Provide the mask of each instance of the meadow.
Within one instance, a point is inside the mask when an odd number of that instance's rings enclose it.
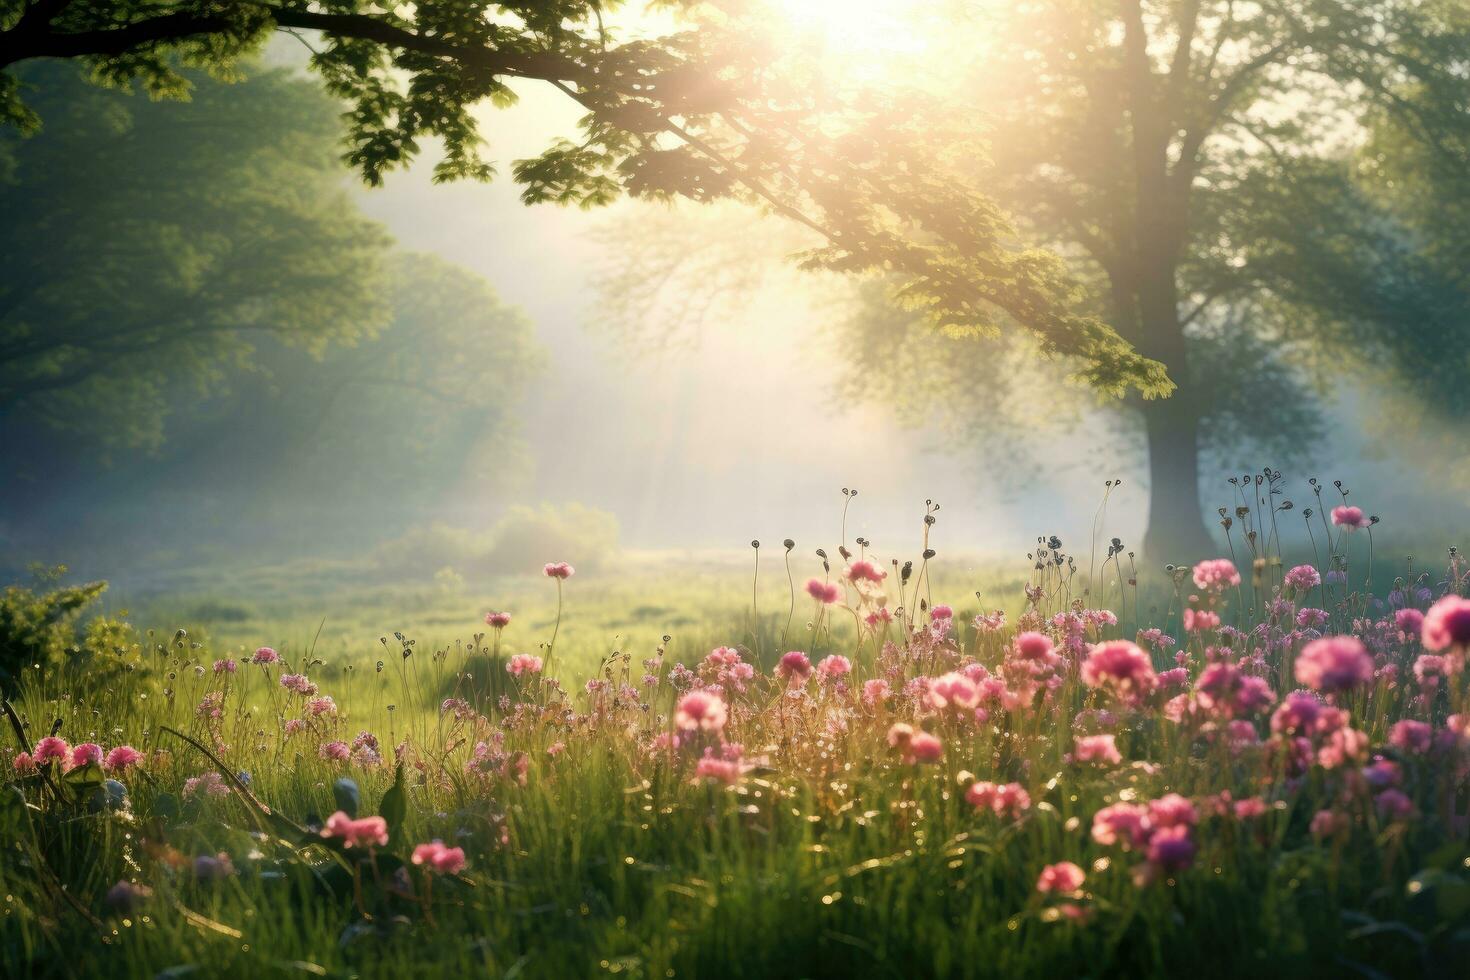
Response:
[[[1432,562],[1373,556],[1370,519],[1344,502],[1316,528],[1317,560],[1287,561],[1248,508],[1222,556],[1147,574],[1120,545],[1077,550],[1043,539],[1022,565],[931,555],[926,537],[911,557],[880,557],[860,538],[818,553],[769,542],[742,555],[631,558],[583,575],[561,561],[496,583],[493,607],[447,574],[421,590],[367,588],[319,568],[269,571],[258,580],[184,582],[127,610],[54,582],[4,593],[5,768],[0,796],[0,971],[9,976],[424,976],[456,971],[499,977],[846,976],[1460,976],[1470,954],[1470,698],[1463,668],[1470,641],[1470,566],[1451,548]]]

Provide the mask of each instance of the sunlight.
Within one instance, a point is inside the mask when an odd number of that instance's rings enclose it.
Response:
[[[797,34],[816,40],[828,49],[829,54],[841,57],[917,54],[926,47],[926,40],[915,27],[920,11],[910,0],[781,0],[776,6]]]

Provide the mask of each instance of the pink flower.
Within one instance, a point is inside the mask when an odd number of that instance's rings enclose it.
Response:
[[[516,677],[528,674],[540,674],[543,668],[543,662],[541,658],[530,654],[517,654],[510,657],[506,665],[507,672]]]
[[[306,710],[311,716],[316,717],[326,714],[337,714],[337,708],[334,699],[329,696],[322,696],[309,699],[306,705]]]
[[[1073,757],[1077,763],[1096,763],[1108,765],[1116,765],[1122,761],[1121,755],[1116,747],[1114,734],[1101,734],[1079,737],[1076,741]]]
[[[34,773],[37,769],[37,764],[34,758],[28,753],[21,751],[14,757],[12,765],[15,772],[23,775]]]
[[[511,617],[509,613],[503,612],[491,612],[486,614],[484,621],[488,625],[497,630],[501,630],[511,622]]]
[[[1250,797],[1234,802],[1233,811],[1236,818],[1242,820],[1259,818],[1267,812],[1267,805],[1261,797]]]
[[[1395,611],[1395,626],[1406,637],[1420,638],[1426,614],[1415,608],[1405,608]]]
[[[319,754],[322,759],[329,761],[345,761],[350,758],[351,750],[347,743],[339,740],[335,740],[322,743],[319,748]]]
[[[431,871],[441,874],[458,874],[466,865],[465,855],[462,848],[445,846],[440,840],[417,845],[412,852],[412,862],[416,865],[427,865]]]
[[[237,672],[238,666],[237,662],[231,658],[216,659],[213,664],[213,671],[216,675],[228,673],[233,674]]]
[[[1204,590],[1221,591],[1241,584],[1241,577],[1234,564],[1229,559],[1219,558],[1202,561],[1194,567],[1192,577],[1197,588]]]
[[[818,601],[824,604],[832,604],[837,602],[841,595],[841,589],[834,583],[826,583],[820,580],[813,578],[807,581],[805,588],[808,594]]]
[[[695,780],[710,780],[732,786],[738,783],[745,769],[739,758],[721,758],[708,749],[695,766]]]
[[[1470,649],[1470,599],[1451,594],[1442,598],[1430,607],[1423,621],[1422,642],[1425,649],[1435,652],[1449,648],[1464,650]]]
[[[1190,825],[1178,824],[1155,831],[1150,837],[1148,843],[1147,856],[1150,863],[1166,871],[1177,871],[1187,867],[1193,860],[1196,848],[1191,836]]]
[[[880,570],[873,562],[866,560],[859,560],[851,563],[846,570],[846,576],[849,581],[856,582],[865,581],[875,583],[881,583],[886,577],[886,572]]]
[[[1303,564],[1294,567],[1287,572],[1284,577],[1284,584],[1295,592],[1300,593],[1305,592],[1320,585],[1321,577],[1315,566]]]
[[[565,562],[555,562],[553,563],[548,563],[543,567],[543,572],[546,577],[562,580],[570,579],[575,573],[575,569],[569,564]]]
[[[1085,881],[1085,874],[1079,866],[1071,862],[1061,862],[1044,867],[1040,874],[1036,886],[1037,891],[1044,894],[1055,893],[1070,893],[1079,890]]]
[[[304,730],[307,726],[306,722],[302,719],[296,718],[285,720],[283,726],[283,730],[286,736],[290,736],[298,733]]]
[[[865,682],[863,688],[863,700],[866,705],[873,707],[886,701],[892,694],[888,681],[881,679],[873,679]]]
[[[935,763],[942,757],[943,749],[941,741],[933,735],[922,731],[916,731],[909,740],[904,760],[911,763]]]
[[[1297,626],[1303,628],[1319,628],[1327,624],[1329,617],[1325,610],[1311,607],[1306,607],[1299,611],[1295,620]]]
[[[197,776],[186,779],[180,794],[186,799],[190,799],[198,795],[202,794],[208,797],[221,797],[229,795],[230,789],[219,773],[211,770]]]
[[[864,617],[864,621],[868,626],[876,629],[879,624],[884,624],[892,622],[894,618],[892,612],[885,607],[881,607]]]
[[[1147,807],[1126,803],[1118,803],[1098,811],[1094,816],[1090,835],[1096,842],[1105,846],[1120,844],[1126,849],[1141,847],[1148,841],[1149,819]]]
[[[953,616],[953,612],[952,607],[942,604],[937,604],[932,607],[930,611],[931,620],[950,620]]]
[[[1152,692],[1158,683],[1149,655],[1135,644],[1126,640],[1112,640],[1093,646],[1081,668],[1082,681],[1090,687],[1107,688],[1124,701],[1136,701]]]
[[[54,760],[65,763],[70,755],[70,747],[66,741],[56,736],[47,736],[39,740],[34,747],[34,760],[39,765],[43,765]]]
[[[286,689],[303,696],[310,697],[317,693],[317,686],[304,675],[287,673],[281,676],[280,683]]]
[[[1304,690],[1290,693],[1274,713],[1271,720],[1271,730],[1276,733],[1299,734],[1310,732],[1315,726],[1325,706],[1316,697]]]
[[[892,725],[887,734],[887,740],[890,747],[906,749],[913,736],[915,731],[913,727],[906,723],[899,722]]]
[[[1184,608],[1182,615],[1183,626],[1186,632],[1206,632],[1218,629],[1221,623],[1219,615],[1213,611]]]
[[[74,747],[71,754],[71,766],[78,767],[94,764],[99,765],[103,762],[104,751],[101,746],[95,743],[83,743]]]
[[[1361,508],[1355,506],[1339,505],[1331,510],[1331,517],[1333,524],[1349,530],[1355,530],[1368,526],[1368,520]]]
[[[1014,647],[1015,655],[1020,659],[1031,662],[1052,663],[1057,659],[1054,649],[1053,641],[1043,633],[1032,631],[1027,631],[1018,634],[1014,641]]]
[[[962,673],[951,672],[930,681],[927,699],[930,706],[941,711],[949,707],[961,709],[974,709],[980,701],[978,686]]]
[[[791,651],[781,657],[776,668],[776,674],[793,686],[805,683],[812,670],[812,666],[809,659],[805,653],[798,651]]]
[[[1349,830],[1350,822],[1346,814],[1342,814],[1328,809],[1324,809],[1316,812],[1310,822],[1310,833],[1314,836],[1319,838],[1336,836]]]
[[[1420,754],[1428,751],[1431,745],[1433,732],[1429,724],[1415,720],[1405,719],[1397,722],[1391,727],[1389,739],[1391,745],[1405,751]]]
[[[684,696],[678,704],[674,717],[674,723],[679,729],[688,731],[701,730],[718,733],[723,729],[727,721],[727,707],[721,698],[706,691],[692,691]]]
[[[1314,690],[1329,693],[1344,691],[1371,683],[1373,676],[1373,660],[1360,640],[1350,636],[1333,636],[1315,640],[1304,646],[1295,663],[1295,677],[1298,682]]]
[[[1016,818],[1031,807],[1031,800],[1026,790],[1018,783],[999,784],[988,781],[975,781],[966,789],[966,801],[977,809],[990,809],[996,816]]]
[[[334,838],[342,840],[344,847],[363,846],[385,846],[389,838],[387,824],[383,817],[377,815],[353,820],[344,811],[338,810],[329,817],[321,833],[322,838]]]
[[[1188,799],[1174,793],[1170,793],[1158,799],[1149,802],[1148,807],[1149,825],[1154,828],[1167,828],[1179,826],[1193,826],[1197,823],[1198,817],[1196,809]]]
[[[847,657],[833,654],[828,656],[819,662],[816,669],[821,679],[828,682],[835,681],[849,674],[853,668],[851,662]]]
[[[1397,820],[1406,819],[1413,815],[1415,809],[1412,800],[1398,789],[1388,789],[1378,794],[1375,800],[1375,806],[1381,818],[1389,820]]]
[[[255,664],[270,664],[279,662],[280,658],[276,650],[272,648],[263,646],[257,649],[251,657],[251,662]]]

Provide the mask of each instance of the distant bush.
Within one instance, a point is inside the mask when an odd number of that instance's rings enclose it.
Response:
[[[571,503],[558,507],[546,503],[537,508],[522,506],[512,508],[497,524],[492,532],[493,546],[488,557],[492,569],[497,572],[522,572],[537,569],[549,561],[566,561],[583,570],[594,570],[609,561],[617,548],[619,528],[616,518],[609,512],[577,503]]]
[[[592,571],[610,561],[617,547],[620,526],[612,513],[577,503],[563,505],[517,506],[510,509],[489,532],[476,532],[436,523],[411,530],[377,546],[372,557],[382,570],[395,576],[431,579],[441,586],[457,577],[470,578],[534,571],[549,561],[568,561],[581,570]]]
[[[60,586],[59,581],[68,572],[65,566],[34,569],[36,589],[14,584],[0,592],[0,689],[12,690],[21,671],[32,666],[48,671],[76,661],[125,656],[137,657],[136,637],[131,627],[120,621],[99,617],[89,624],[84,634],[78,635],[77,624],[81,612],[107,589],[107,582],[95,582],[77,586]]]

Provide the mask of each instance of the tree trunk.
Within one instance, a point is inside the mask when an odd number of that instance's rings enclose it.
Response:
[[[1180,396],[1146,402],[1143,407],[1149,464],[1149,510],[1143,550],[1151,561],[1159,563],[1194,563],[1213,554],[1214,546],[1202,518],[1198,466],[1198,416]]]
[[[1151,561],[1163,563],[1193,563],[1212,555],[1213,545],[1201,514],[1199,471],[1199,403],[1189,377],[1184,332],[1179,318],[1175,265],[1172,257],[1158,256],[1147,270],[1139,289],[1139,321],[1143,352],[1163,363],[1178,386],[1172,397],[1143,402],[1150,479],[1148,523],[1142,548]]]

